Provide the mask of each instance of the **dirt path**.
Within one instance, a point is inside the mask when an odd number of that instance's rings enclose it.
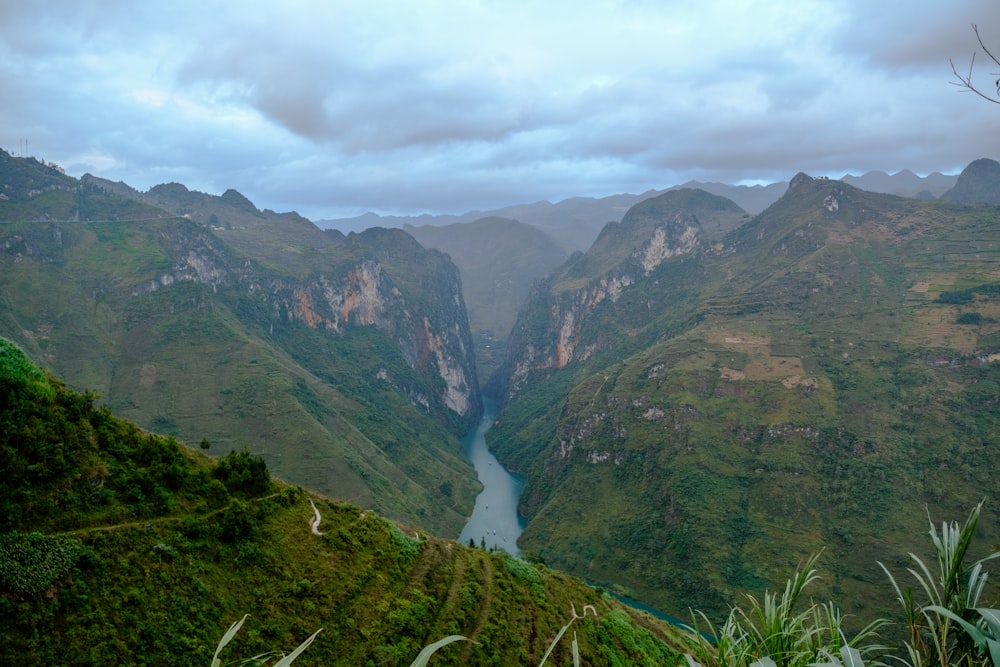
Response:
[[[312,498],[310,496],[309,501],[314,513],[314,517],[309,521],[311,531],[314,535],[321,536],[324,534],[318,530],[321,520],[321,515]]]
[[[150,528],[158,523],[177,522],[189,517],[207,518],[224,512],[228,507],[223,507],[201,514],[188,514],[164,516],[113,524],[86,527],[63,531],[59,531],[49,534],[54,536],[67,535],[80,535],[95,532],[134,528]],[[262,502],[284,494],[277,492],[262,497],[250,499],[253,502]]]

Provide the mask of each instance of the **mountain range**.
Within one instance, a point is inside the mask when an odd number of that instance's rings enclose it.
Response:
[[[96,392],[105,408],[154,432],[203,446],[215,456],[245,449],[285,480],[448,538],[457,535],[480,487],[457,439],[480,418],[480,382],[501,407],[488,441],[502,462],[526,480],[520,508],[529,521],[520,546],[549,565],[683,616],[692,606],[720,618],[740,593],[772,588],[811,553],[823,552],[824,594],[849,597],[860,619],[886,614],[894,596],[874,562],[904,563],[904,546],[926,529],[928,515],[954,518],[987,497],[980,537],[1000,542],[997,482],[991,471],[1000,424],[1000,208],[980,200],[1000,188],[995,161],[977,159],[954,180],[896,174],[930,194],[903,196],[862,190],[846,181],[797,175],[788,183],[738,191],[775,198],[757,211],[702,187],[538,206],[581,214],[554,213],[548,228],[580,228],[577,244],[606,216],[584,249],[572,248],[521,216],[351,232],[321,229],[296,214],[260,210],[236,190],[216,197],[168,183],[144,192],[89,176],[74,180],[47,164],[0,156],[0,334],[76,388]]]
[[[834,577],[824,582],[827,593],[845,595],[865,619],[888,612],[894,596],[872,563],[905,559],[901,540],[926,526],[927,514],[953,516],[985,497],[991,500],[986,540],[1000,541],[997,479],[992,473],[1000,427],[1000,212],[997,206],[921,200],[859,190],[845,182],[797,175],[779,200],[756,216],[744,218],[734,202],[699,190],[673,190],[633,206],[620,223],[607,225],[588,252],[571,258],[533,291],[512,330],[504,365],[489,385],[503,406],[488,439],[501,461],[526,478],[520,509],[529,520],[520,545],[560,569],[601,582],[614,582],[624,592],[672,611],[692,606],[724,613],[735,591],[774,586],[788,565],[821,550]],[[965,170],[955,186],[987,180],[996,163],[978,161]]]
[[[632,205],[672,189],[700,189],[729,199],[751,214],[759,213],[776,201],[785,191],[787,183],[779,182],[762,185],[732,185],[715,182],[690,181],[661,190],[650,190],[641,194],[620,194],[600,198],[576,197],[553,203],[546,201],[510,206],[488,211],[472,211],[456,215],[384,216],[369,212],[358,217],[315,221],[321,228],[341,230],[346,233],[376,226],[391,227],[418,227],[447,225],[472,222],[482,218],[495,217],[513,219],[542,229],[568,253],[587,250],[607,222],[618,222]],[[842,180],[860,189],[908,197],[936,198],[941,196],[957,182],[957,176],[934,173],[922,178],[907,169],[891,175],[881,171],[871,171],[859,176],[845,175]]]

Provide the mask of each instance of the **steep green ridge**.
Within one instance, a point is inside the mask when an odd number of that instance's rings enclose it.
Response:
[[[851,599],[859,621],[893,613],[893,593],[875,562],[901,563],[910,537],[926,529],[925,505],[952,517],[987,497],[980,533],[987,543],[1000,541],[999,481],[994,472],[1000,414],[1000,209],[901,199],[861,191],[842,183],[799,175],[779,202],[720,239],[702,232],[703,199],[685,213],[678,199],[655,202],[667,214],[607,227],[588,255],[572,259],[528,301],[513,332],[504,373],[491,384],[507,400],[488,438],[501,460],[528,477],[520,509],[531,518],[520,545],[561,569],[608,584],[681,616],[689,606],[721,615],[741,592],[779,588],[790,565],[823,548],[821,569],[832,573],[818,595]]]
[[[576,579],[508,556],[465,547],[386,520],[354,505],[330,500],[270,478],[263,462],[241,451],[214,461],[168,437],[151,434],[94,405],[93,395],[76,393],[32,364],[17,347],[0,338],[0,616],[0,664],[82,664],[185,665],[209,663],[218,640],[229,625],[248,612],[251,616],[223,656],[224,662],[277,649],[290,650],[317,629],[324,629],[298,663],[332,665],[408,665],[423,646],[455,632],[475,640],[451,645],[435,654],[434,665],[537,664],[550,641],[584,604],[597,611],[574,624],[582,652],[594,663],[676,665],[680,656],[664,642],[673,631]],[[564,641],[550,659],[561,665],[570,661],[570,641]],[[310,531],[315,512],[320,512],[319,535]]]
[[[458,535],[481,487],[457,437],[478,420],[481,407],[472,344],[456,269],[441,253],[426,250],[400,230],[348,236],[322,232],[297,215],[259,211],[235,190],[215,198],[172,183],[145,193],[90,177],[79,182],[35,161],[4,156],[0,163],[0,219],[14,220],[0,226],[0,332],[76,387],[92,390],[118,414],[150,430],[192,442],[206,441],[212,454],[244,448],[264,459],[283,478],[444,535]],[[55,213],[44,205],[48,196],[69,196],[67,207]],[[101,219],[86,217],[81,201],[106,212]],[[146,212],[132,218],[134,206]]]

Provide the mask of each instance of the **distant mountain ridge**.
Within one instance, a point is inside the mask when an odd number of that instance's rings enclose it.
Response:
[[[763,211],[784,193],[788,183],[777,182],[766,185],[731,185],[715,182],[689,181],[663,190],[650,190],[641,194],[619,194],[600,198],[576,197],[553,203],[546,201],[510,206],[488,211],[473,211],[455,215],[384,216],[369,212],[357,217],[315,221],[320,228],[340,230],[345,233],[375,226],[398,227],[411,226],[436,226],[469,222],[486,217],[498,217],[514,219],[540,228],[564,248],[567,253],[587,250],[606,222],[619,222],[629,208],[640,201],[677,189],[698,189],[730,199],[752,215]],[[907,169],[892,175],[879,171],[871,171],[859,176],[845,175],[842,180],[864,190],[908,197],[918,197],[925,192],[938,197],[954,184],[958,177],[934,173],[922,178]]]
[[[495,370],[503,358],[505,341],[521,307],[536,280],[543,278],[566,259],[566,253],[539,228],[506,218],[488,217],[469,222],[436,226],[426,225],[417,227],[407,224],[403,229],[425,247],[446,252],[461,272],[462,288],[477,351],[477,371],[483,380]]]

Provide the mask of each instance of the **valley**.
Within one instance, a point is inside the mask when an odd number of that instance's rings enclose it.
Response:
[[[899,197],[799,173],[772,202],[755,212],[703,189],[677,188],[638,199],[572,255],[535,227],[510,219],[486,218],[446,227],[326,232],[295,215],[261,211],[235,190],[216,198],[170,183],[142,192],[89,177],[77,182],[37,162],[6,157],[2,165],[7,182],[23,184],[24,195],[0,201],[0,335],[116,416],[156,434],[195,446],[217,460],[241,451],[267,464],[307,536],[349,546],[387,539],[403,553],[390,582],[358,562],[356,576],[379,579],[378,605],[392,594],[422,609],[409,649],[455,629],[462,604],[486,613],[461,631],[483,635],[500,568],[521,580],[552,626],[558,617],[537,577],[566,573],[686,619],[695,608],[717,622],[743,594],[774,590],[814,554],[824,574],[817,596],[851,601],[849,628],[898,614],[890,583],[877,563],[903,567],[910,547],[931,521],[958,519],[985,498],[975,555],[1000,542],[999,485],[993,471],[1000,421],[1000,213],[994,203]],[[157,522],[177,504],[223,514],[222,504],[149,488],[139,501],[162,543],[193,555],[190,546]],[[291,510],[272,506],[263,533],[290,545]],[[482,462],[511,470],[502,495],[481,494]],[[519,548],[550,569],[464,546],[467,542],[517,553]],[[262,542],[249,540],[267,555],[261,563],[238,539],[251,567],[268,569],[278,556]],[[376,513],[389,519],[377,538],[360,520]],[[428,602],[410,589],[435,598],[444,612],[428,623]],[[71,482],[108,479],[96,463]],[[307,531],[315,511],[323,514],[318,536]],[[117,518],[137,530],[124,502]],[[535,655],[542,641],[533,634],[526,652]],[[153,549],[138,535],[127,538],[139,549]],[[310,558],[345,559],[307,549]],[[309,582],[330,575],[310,569]]]

